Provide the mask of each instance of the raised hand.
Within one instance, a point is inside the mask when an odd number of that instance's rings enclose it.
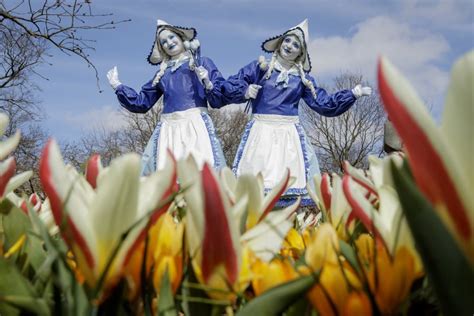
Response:
[[[357,84],[352,90],[352,92],[356,98],[360,98],[362,96],[370,96],[372,93],[372,88],[367,86],[362,87],[362,85],[361,84]]]
[[[110,84],[114,90],[120,85],[121,85],[121,81],[120,83],[118,76],[118,71],[116,66],[115,65],[112,69],[107,72],[107,77]]]

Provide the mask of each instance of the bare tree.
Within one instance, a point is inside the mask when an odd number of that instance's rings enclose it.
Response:
[[[79,57],[90,67],[94,70],[98,83],[98,73],[88,54],[93,48],[94,41],[88,36],[92,31],[116,28],[115,25],[124,21],[111,21],[111,14],[97,14],[93,12],[89,1],[67,0],[12,0],[8,1],[0,0],[0,111],[4,112],[10,116],[10,123],[6,135],[10,135],[19,129],[23,132],[20,144],[14,154],[17,161],[18,171],[37,170],[38,158],[47,138],[46,134],[39,124],[43,118],[38,95],[39,90],[36,81],[45,77],[37,72],[37,68],[40,64],[50,62],[52,56],[47,53],[54,50]],[[23,189],[28,193],[41,191],[36,173],[31,181]],[[69,151],[73,150],[68,146]]]
[[[347,112],[337,117],[331,118],[321,116],[306,106],[302,106],[302,123],[316,151],[322,171],[331,172],[342,172],[342,163],[346,160],[353,165],[360,168],[368,167],[367,156],[370,154],[381,154],[382,148],[383,128],[386,116],[376,90],[371,96],[361,98],[357,100],[355,105]],[[329,91],[337,91],[343,89],[352,89],[355,85],[363,82],[362,76],[348,73],[339,76],[334,79],[334,86]]]
[[[238,148],[243,133],[246,125],[249,120],[249,116],[242,110],[210,110],[209,113],[213,121],[216,131],[217,136],[220,140],[226,161],[228,166],[232,166],[234,158]]]
[[[10,1],[0,1],[0,31],[5,37],[22,39],[19,46],[27,45],[33,49],[30,54],[35,58],[23,58],[25,51],[19,61],[15,61],[12,71],[8,72],[9,77],[5,80],[16,77],[20,74],[40,62],[44,61],[44,50],[50,48],[54,48],[68,55],[75,55],[82,59],[94,70],[98,83],[98,72],[89,55],[89,51],[93,50],[94,41],[87,36],[87,32],[115,28],[115,25],[126,21],[118,21],[110,20],[111,13],[94,13],[90,1],[66,0],[12,0]]]
[[[74,142],[68,142],[61,144],[62,150],[65,160],[80,170],[82,169],[90,156],[94,154],[100,154],[103,165],[108,165],[113,158],[128,152],[135,152],[142,154],[153,132],[159,121],[162,108],[162,98],[157,103],[151,110],[144,114],[140,114],[132,113],[122,109],[120,113],[123,117],[125,122],[124,127],[112,131],[100,126],[95,128],[79,140]]]

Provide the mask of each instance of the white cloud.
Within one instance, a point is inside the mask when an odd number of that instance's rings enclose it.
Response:
[[[127,125],[123,116],[120,112],[121,110],[114,106],[107,105],[102,107],[79,113],[66,113],[63,118],[64,121],[74,126],[79,128],[84,131],[90,131],[96,129],[103,129],[106,131],[115,131]]]
[[[431,27],[436,26],[447,29],[472,33],[473,31],[473,19],[474,13],[472,0],[439,0],[435,1],[415,0],[404,0],[400,2],[402,15],[413,21],[417,21],[423,23],[428,23]]]
[[[317,38],[310,43],[309,48],[313,65],[313,73],[320,78],[328,79],[346,70],[362,74],[368,80],[375,83],[377,59],[381,55],[385,55],[398,67],[413,84],[424,100],[436,102],[435,107],[443,102],[439,102],[447,87],[448,77],[448,72],[437,64],[442,62],[445,55],[450,49],[448,42],[443,36],[423,29],[416,28],[386,16],[378,16],[357,24],[352,35],[347,37],[336,36]]]

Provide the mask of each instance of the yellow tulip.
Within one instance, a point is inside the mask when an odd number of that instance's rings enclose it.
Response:
[[[415,268],[415,256],[409,248],[403,246],[398,248],[396,253],[392,258],[382,243],[374,243],[374,241],[370,236],[365,234],[360,236],[356,242],[357,252],[368,281],[369,287],[375,299],[380,311],[384,314],[392,314],[397,313],[399,307],[407,297],[413,282],[418,277]]]
[[[184,227],[183,223],[175,223],[171,215],[166,213],[150,228],[149,233],[147,256],[146,275],[149,276],[152,266],[154,271],[153,278],[153,282],[156,292],[159,293],[162,277],[167,268],[173,292],[176,292],[182,278],[183,270],[182,242],[183,238]],[[141,273],[145,248],[145,243],[143,240],[133,254],[125,267],[124,274],[128,282],[130,292],[128,296],[132,300],[139,292],[141,281]]]
[[[287,234],[283,242],[280,252],[283,257],[290,257],[294,259],[298,259],[303,253],[305,249],[305,244],[302,235],[301,236],[295,228],[291,228]]]
[[[335,230],[332,225],[328,223],[324,223],[315,230],[311,237],[306,249],[305,258],[306,262],[315,272],[320,270],[325,263],[329,263],[336,264],[338,263],[339,241]]]
[[[342,314],[344,316],[372,316],[372,308],[370,300],[365,292],[359,291],[355,291],[350,293],[346,301]]]
[[[362,291],[362,284],[357,275],[349,265],[345,264],[338,264],[326,263],[323,268],[320,275],[319,282],[308,292],[307,296],[314,308],[318,311],[320,315],[338,315],[342,313],[348,303],[352,304],[352,302],[348,301],[353,291]]]
[[[252,266],[253,277],[252,284],[254,291],[257,296],[261,294],[267,290],[296,278],[299,274],[293,269],[293,267],[289,261],[285,259],[279,259],[277,258],[268,263],[266,263],[258,259],[256,261]]]

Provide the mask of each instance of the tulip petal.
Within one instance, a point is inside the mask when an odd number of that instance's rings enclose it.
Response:
[[[12,152],[16,149],[20,141],[21,135],[19,129],[14,135],[0,142],[0,160],[2,160],[6,157]]]
[[[224,198],[219,187],[217,180],[208,164],[205,162],[202,172],[202,181],[204,201],[204,215],[205,219],[203,247],[202,270],[204,281],[208,282],[213,272],[222,264],[225,268],[227,279],[233,285],[237,280],[239,269],[239,262],[237,245],[234,239],[237,233],[232,233],[232,224],[229,219],[226,209]]]
[[[53,140],[49,140],[44,149],[40,162],[40,178],[45,192],[49,198],[53,215],[58,226],[67,225],[62,228],[62,234],[68,244],[74,249],[81,253],[76,253],[77,260],[83,260],[91,270],[97,263],[96,235],[93,229],[89,213],[89,208],[93,192],[91,188],[81,184],[82,177],[74,170],[65,166],[62,159],[57,143]]]
[[[220,172],[220,176],[222,183],[222,187],[223,191],[227,194],[232,204],[236,203],[236,198],[235,194],[237,185],[237,180],[234,174],[230,168],[226,167],[223,167]]]
[[[96,270],[97,275],[102,273],[105,266],[125,231],[131,227],[139,218],[137,213],[139,180],[140,170],[140,157],[135,154],[126,154],[112,161],[107,173],[101,176],[100,184],[96,190],[96,194],[90,206],[90,215],[92,219],[92,224],[97,236],[97,244],[99,256],[99,261]],[[140,228],[146,225],[146,221],[143,221],[128,235],[115,259],[116,266],[120,266],[123,262],[126,251],[128,250],[126,245],[136,238]]]
[[[5,189],[5,193],[8,193],[13,191],[22,185],[26,182],[32,177],[33,173],[32,171],[26,171],[11,177]]]
[[[259,219],[259,222],[263,220],[265,217],[273,208],[278,201],[281,196],[286,190],[289,185],[290,181],[290,172],[289,168],[287,168],[284,175],[281,180],[265,197],[263,203],[263,208],[262,206],[263,211]]]
[[[472,193],[474,190],[474,168],[472,168],[472,157],[474,154],[474,141],[472,135],[474,135],[474,130],[472,120],[474,113],[474,95],[472,91],[474,83],[474,51],[471,51],[458,60],[455,64],[452,71],[451,80],[447,94],[442,121],[441,130],[447,140],[449,140],[450,149],[453,153],[453,157],[467,176],[468,186],[467,191]],[[470,194],[467,196],[472,199],[474,195]],[[473,205],[472,200],[469,205]]]
[[[3,136],[8,126],[9,122],[9,116],[4,113],[0,113],[0,136]]]
[[[256,179],[256,177],[250,174],[244,174],[239,177],[236,190],[236,194],[237,200],[245,195],[248,197],[247,216],[247,229],[251,228],[257,224],[265,209],[262,208],[262,203],[264,198],[263,194],[264,190],[263,188]]]
[[[356,184],[348,174],[343,177],[343,184],[342,184],[344,193],[349,204],[352,208],[352,213],[363,223],[367,230],[374,233],[379,237],[382,237],[375,222],[378,215],[377,212],[361,191],[361,187]]]
[[[300,196],[297,201],[288,207],[280,211],[271,212],[265,219],[242,235],[240,239],[241,241],[246,242],[249,247],[255,255],[259,257],[262,261],[267,262],[271,260],[279,251],[284,240],[289,231],[293,226],[294,213],[299,206],[301,199]]]
[[[469,240],[472,244],[473,234],[472,229],[473,225],[472,218],[469,218],[469,214],[474,209],[471,194],[466,176],[467,170],[461,170],[457,160],[453,159],[456,153],[452,151],[449,140],[440,132],[435,123],[431,118],[427,110],[410,84],[387,59],[381,57],[378,68],[378,79],[381,96],[388,114],[393,124],[404,143],[414,176],[421,189],[427,196],[429,200],[437,206],[442,206],[437,208],[441,212],[448,212],[450,217],[443,216],[444,220],[450,218],[449,226],[455,229],[464,241]]]
[[[331,208],[331,220],[334,226],[344,222],[346,221],[340,222],[347,217],[351,211],[351,207],[347,201],[342,186],[342,180],[337,174],[333,174],[332,179],[333,177],[333,182]]]
[[[14,157],[9,157],[7,160],[0,162],[0,197],[2,197],[7,193],[6,190],[7,185],[13,175],[14,175],[16,167],[16,163]]]
[[[135,237],[136,233],[135,231],[132,236],[125,241],[123,246],[125,250],[128,248],[128,252],[126,255],[124,264],[126,264],[145,237],[148,232],[144,224],[148,221],[148,225],[152,225],[167,211],[173,200],[169,200],[167,203],[163,203],[177,190],[177,180],[176,161],[172,153],[168,149],[164,168],[157,171],[146,177],[141,177],[140,182],[136,219],[142,218],[151,212],[150,219],[137,227],[137,231],[139,231],[139,235]],[[131,241],[134,244],[130,245]]]
[[[320,188],[322,200],[324,204],[325,209],[329,212],[331,209],[332,191],[330,179],[329,174],[325,173],[324,173],[321,179],[321,183]]]
[[[102,168],[101,162],[100,155],[96,154],[92,156],[91,156],[88,161],[86,166],[85,175],[86,179],[89,183],[94,189],[97,187],[97,178]]]
[[[178,176],[181,187],[184,191],[184,195],[188,208],[185,219],[186,223],[186,236],[191,258],[200,263],[201,261],[201,250],[204,233],[204,201],[202,197],[202,190],[200,178],[200,172],[196,162],[191,154],[186,160],[180,160],[178,163]]]
[[[346,174],[350,175],[352,179],[372,194],[376,196],[378,195],[376,189],[373,184],[363,173],[363,171],[350,165],[348,161],[344,161],[344,170]]]

